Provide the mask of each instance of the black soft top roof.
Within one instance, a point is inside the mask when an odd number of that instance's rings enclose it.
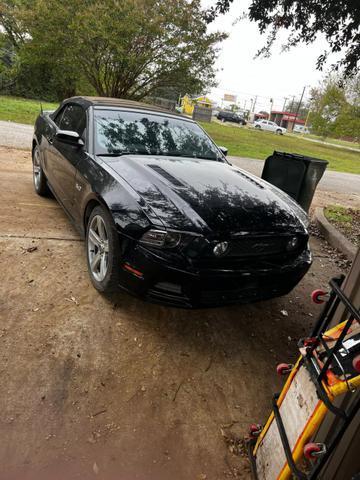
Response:
[[[132,109],[145,110],[156,112],[164,113],[174,115],[179,115],[175,112],[170,112],[169,110],[157,106],[135,101],[124,99],[105,97],[78,96],[77,96],[65,100],[64,103],[71,102],[75,102],[81,104],[84,108],[88,108],[89,106],[112,107],[119,107]]]

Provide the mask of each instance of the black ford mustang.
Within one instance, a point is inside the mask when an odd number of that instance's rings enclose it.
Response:
[[[92,283],[99,291],[106,292],[121,288],[151,300],[184,307],[212,306],[263,299],[286,294],[299,282],[311,264],[305,213],[290,197],[274,187],[231,165],[225,158],[225,149],[217,146],[197,124],[191,120],[151,106],[129,101],[105,98],[75,97],[64,101],[55,112],[43,112],[36,121],[32,150],[34,186],[38,195],[45,195],[50,189],[85,239],[88,267]]]

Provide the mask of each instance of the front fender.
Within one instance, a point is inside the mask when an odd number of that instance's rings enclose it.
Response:
[[[95,161],[90,156],[85,160],[80,161],[77,167],[75,195],[75,202],[81,205],[80,212],[80,219],[82,233],[85,233],[86,223],[90,209],[97,204],[103,205],[111,214],[117,229],[122,234],[135,239],[140,238],[143,233],[152,225],[163,226],[159,220],[136,193],[132,191],[130,186],[120,178],[115,178],[101,165]]]

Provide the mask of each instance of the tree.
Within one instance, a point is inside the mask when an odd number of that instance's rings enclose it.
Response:
[[[343,86],[339,86],[339,82],[337,76],[329,76],[324,80],[320,86],[311,90],[311,98],[310,105],[311,111],[309,119],[314,132],[326,138],[327,136],[340,137],[345,137],[356,141],[360,141],[360,89],[358,89],[359,81],[360,76],[349,81]]]
[[[294,97],[293,99],[289,100],[286,101],[284,111],[292,113],[298,113],[298,118],[302,118],[305,119],[307,115],[309,110],[309,103],[303,100],[301,104],[298,112],[297,112],[299,104],[300,98],[296,98]]]
[[[268,32],[266,44],[258,53],[268,56],[279,31],[285,29],[289,31],[288,41],[283,48],[287,49],[300,43],[310,44],[321,34],[325,36],[329,46],[328,50],[320,54],[317,61],[317,68],[321,70],[330,52],[335,53],[343,52],[342,57],[338,63],[334,65],[335,69],[342,68],[345,76],[355,75],[359,70],[360,48],[360,5],[359,0],[251,0],[247,17],[252,21],[257,23],[261,33]],[[227,12],[234,0],[215,0],[213,5],[208,11],[206,17],[208,22],[213,21],[217,15]]]
[[[217,53],[217,43],[226,37],[221,33],[207,33],[207,26],[199,0],[121,0],[86,1],[86,9],[82,0],[6,0],[16,7],[8,9],[6,17],[12,20],[7,22],[8,35],[16,42],[20,57],[26,58],[28,63],[52,64],[55,74],[64,75],[75,88],[78,78],[86,80],[99,95],[127,98],[138,100],[164,87],[168,89],[176,88],[178,92],[201,91],[213,85],[215,77],[214,64]],[[5,24],[0,14],[0,21]]]

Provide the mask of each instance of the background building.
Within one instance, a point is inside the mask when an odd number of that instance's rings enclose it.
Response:
[[[285,111],[276,111],[272,110],[270,114],[270,120],[275,122],[276,123],[280,126],[285,128],[290,131],[292,131],[294,126],[295,125],[299,125],[303,126],[305,125],[305,121],[300,119],[296,114],[291,112]]]

